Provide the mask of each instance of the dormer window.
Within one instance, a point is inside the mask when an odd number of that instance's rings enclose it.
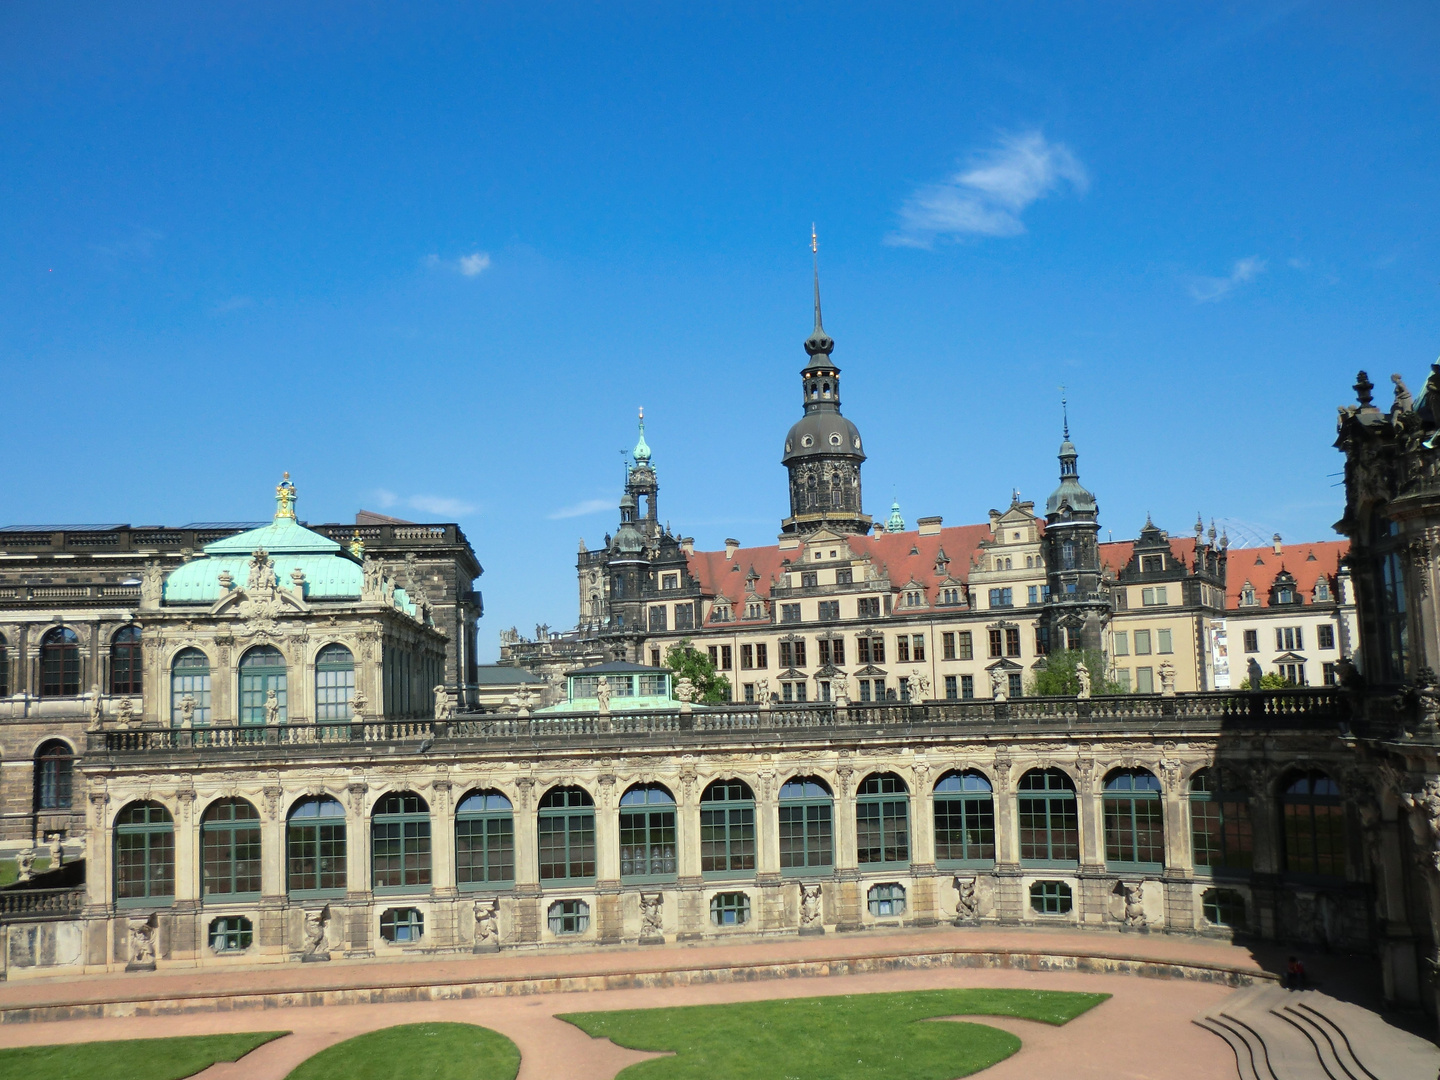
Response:
[[[1141,557],[1140,564],[1141,573],[1160,572],[1164,570],[1164,560],[1163,555],[1146,555]]]
[[[678,573],[667,573],[662,575],[661,580],[661,588],[664,590],[677,590],[680,586]]]
[[[753,620],[763,618],[763,604],[757,602],[747,603],[746,610],[746,619]]]
[[[1279,604],[1290,604],[1294,602],[1294,590],[1287,586],[1282,586],[1277,589],[1276,602]]]
[[[1256,594],[1252,586],[1247,582],[1242,589],[1240,601],[1243,606],[1255,606],[1257,602]]]
[[[1328,582],[1322,580],[1317,583],[1314,594],[1316,602],[1328,602],[1331,598],[1331,594]]]
[[[905,594],[905,603],[907,607],[918,607],[923,606],[923,594],[917,591],[910,591]]]

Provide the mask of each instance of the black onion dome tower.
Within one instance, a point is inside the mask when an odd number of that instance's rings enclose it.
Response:
[[[804,414],[787,433],[782,461],[789,474],[790,514],[782,523],[782,534],[808,534],[823,528],[842,533],[868,533],[872,519],[862,511],[861,466],[865,458],[858,428],[840,413],[839,370],[831,358],[835,343],[823,329],[818,274],[818,245],[812,229],[812,253],[814,257],[814,330],[803,344],[809,358],[801,373]]]
[[[1103,652],[1104,632],[1111,613],[1108,591],[1101,585],[1102,569],[1098,548],[1098,504],[1094,495],[1081,484],[1078,469],[1078,452],[1070,437],[1068,426],[1068,404],[1062,399],[1064,414],[1063,440],[1059,450],[1060,484],[1047,500],[1044,544],[1048,586],[1045,619],[1050,650],[1075,649]]]

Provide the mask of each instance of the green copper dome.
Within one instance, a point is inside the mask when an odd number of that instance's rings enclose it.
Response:
[[[886,523],[885,531],[889,533],[896,533],[905,531],[905,521],[901,515],[900,506],[897,500],[893,501],[889,516]]]
[[[639,411],[639,437],[632,453],[633,460],[637,466],[649,464],[653,455],[645,439],[644,430],[643,407]]]

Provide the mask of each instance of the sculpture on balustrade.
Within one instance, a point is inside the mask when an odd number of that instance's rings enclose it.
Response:
[[[1161,684],[1161,695],[1167,697],[1172,697],[1176,695],[1175,682],[1176,671],[1174,665],[1167,659],[1159,665],[1159,673]]]
[[[434,720],[439,721],[447,721],[453,718],[455,710],[446,687],[438,684],[434,689]]]
[[[301,958],[303,962],[323,962],[331,960],[327,931],[331,916],[329,904],[322,908],[309,910],[304,913],[304,933],[306,946]]]
[[[596,687],[596,696],[598,703],[598,711],[602,714],[608,714],[610,710],[611,689],[607,678],[602,675],[598,680]]]
[[[912,700],[924,700],[928,695],[930,688],[930,681],[928,676],[918,668],[913,670],[909,676],[910,693]]]
[[[800,884],[800,908],[799,913],[801,934],[823,934],[823,894],[821,884]]]
[[[126,972],[145,971],[154,971],[156,966],[155,959],[155,941],[157,929],[157,917],[153,915],[129,918],[128,922],[130,959],[126,967]]]
[[[248,565],[246,592],[254,598],[265,598],[274,592],[277,582],[273,561],[263,547],[257,547],[253,553]]]
[[[280,721],[280,707],[276,690],[272,688],[267,691],[264,709],[265,720],[267,725],[277,725]]]
[[[134,712],[133,705],[129,697],[121,697],[117,704],[116,724],[122,729],[128,729],[131,725],[134,718]]]
[[[28,882],[34,877],[34,863],[38,853],[32,848],[27,848],[17,853],[17,882]]]
[[[64,862],[63,833],[56,831],[48,834],[48,850],[50,861],[49,870],[53,871],[62,867]]]
[[[694,683],[686,676],[681,676],[677,682],[675,688],[675,696],[681,704],[679,709],[683,713],[690,713],[692,704],[696,697],[696,689]]]
[[[1008,678],[1006,673],[997,667],[990,671],[992,696],[996,702],[1003,702],[1007,700],[1007,688]]]
[[[1092,679],[1088,668],[1083,661],[1078,661],[1075,671],[1079,686],[1077,697],[1081,699],[1089,699],[1092,695]]]
[[[89,731],[99,731],[103,727],[104,707],[99,685],[95,684],[92,688],[89,698],[88,708],[89,712]]]
[[[641,944],[664,944],[663,921],[663,893],[658,892],[649,894],[642,893],[640,898],[641,916]]]
[[[498,922],[499,901],[495,898],[476,899],[473,904],[474,924],[474,940],[472,951],[476,953],[496,952],[500,949]]]
[[[140,594],[141,606],[148,609],[158,608],[161,604],[163,592],[164,571],[158,562],[146,561],[141,576]]]
[[[352,695],[350,699],[350,706],[352,717],[359,719],[363,719],[368,705],[368,700],[362,689],[357,687]]]
[[[191,694],[186,694],[179,703],[180,725],[181,729],[188,729],[192,727],[195,712],[197,705],[196,699]]]

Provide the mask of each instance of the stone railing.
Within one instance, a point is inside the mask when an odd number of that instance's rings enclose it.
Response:
[[[838,706],[832,703],[771,706],[740,705],[627,713],[575,713],[556,716],[480,713],[462,714],[448,721],[412,719],[299,722],[268,726],[217,726],[182,729],[147,727],[88,732],[87,754],[123,755],[299,747],[339,750],[360,745],[571,741],[666,735],[689,741],[734,734],[845,731],[858,736],[944,730],[1017,729],[1102,732],[1113,728],[1305,729],[1337,731],[1352,723],[1351,703],[1344,692],[1330,688],[1199,693],[1173,696],[1129,695],[1090,698],[1020,698],[1011,700],[937,701]]]
[[[84,903],[84,886],[69,888],[37,889],[20,889],[16,888],[0,890],[0,923],[43,921],[63,919],[78,915]]]

